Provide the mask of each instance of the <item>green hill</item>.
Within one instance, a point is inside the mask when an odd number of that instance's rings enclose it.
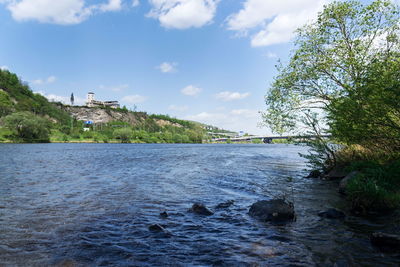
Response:
[[[199,123],[173,118],[166,115],[150,115],[145,112],[134,112],[126,109],[94,108],[71,106],[50,102],[44,96],[32,92],[28,85],[20,80],[17,75],[6,70],[0,70],[0,142],[124,142],[147,143],[200,143],[207,138],[205,126]],[[104,120],[91,125],[85,125],[83,119],[99,113],[104,114]]]

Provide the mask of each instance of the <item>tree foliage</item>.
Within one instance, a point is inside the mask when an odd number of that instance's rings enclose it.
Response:
[[[11,113],[12,112],[13,104],[9,96],[5,91],[1,90],[0,91],[0,117],[2,117]]]
[[[399,149],[400,124],[399,117],[400,93],[399,84],[400,51],[399,30],[399,7],[388,1],[375,1],[367,6],[355,1],[335,2],[326,6],[316,21],[298,30],[295,48],[287,65],[279,64],[278,69],[279,73],[265,98],[268,109],[263,115],[266,123],[276,132],[312,132],[318,134],[330,134],[339,142],[372,146],[382,149]],[[315,123],[319,123],[319,133],[315,131]]]
[[[123,143],[129,143],[132,137],[132,130],[129,128],[122,128],[114,130],[113,134],[114,138],[118,139]]]
[[[30,142],[30,143],[43,142],[49,142],[49,136],[50,122],[46,119],[35,115],[29,112],[18,112],[7,116],[3,118],[5,127],[12,131],[12,138],[17,141]]]

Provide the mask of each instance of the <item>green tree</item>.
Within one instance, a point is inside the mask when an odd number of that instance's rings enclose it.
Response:
[[[4,117],[4,124],[8,129],[12,131],[12,136],[16,141],[31,142],[49,142],[50,123],[48,120],[33,114],[29,112],[18,112]]]
[[[377,60],[371,64],[368,73],[361,84],[356,91],[344,97],[340,97],[332,101],[331,109],[329,115],[331,131],[333,135],[346,144],[357,144],[377,150],[392,153],[400,150],[400,58],[397,54],[395,57],[387,58],[383,60]]]
[[[13,104],[10,99],[9,95],[5,92],[2,90],[0,90],[0,117],[2,117],[11,113],[12,112]]]
[[[313,143],[319,154],[330,160],[331,164],[335,164],[335,149],[321,136],[331,132],[336,141],[358,143],[366,138],[367,133],[362,130],[375,129],[373,139],[381,144],[389,143],[396,137],[398,141],[399,117],[398,69],[400,60],[399,31],[399,7],[388,1],[375,1],[367,6],[355,1],[344,2],[334,2],[326,6],[316,21],[298,30],[294,50],[287,65],[279,64],[278,69],[279,73],[266,96],[267,111],[263,115],[265,121],[273,131],[281,134],[285,132],[318,135]],[[384,129],[391,129],[391,134],[377,134]],[[387,143],[380,141],[386,138]]]

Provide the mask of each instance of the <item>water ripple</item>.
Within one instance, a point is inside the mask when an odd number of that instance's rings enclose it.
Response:
[[[345,221],[331,221],[319,218],[316,214],[327,207],[340,207],[345,205],[336,192],[337,184],[304,179],[305,162],[297,154],[306,151],[305,147],[281,145],[145,145],[123,144],[57,144],[23,145],[1,144],[0,152],[0,265],[6,266],[228,266],[332,266],[341,264],[374,266],[379,265],[398,265],[399,255],[382,255],[370,245],[369,235],[372,231],[388,229],[399,232],[400,215],[389,218],[363,219],[349,216]],[[294,201],[298,220],[285,226],[262,224],[247,215],[248,207],[257,200],[272,198],[284,194]],[[215,212],[214,216],[203,217],[187,211],[194,202],[202,202]],[[158,224],[165,228],[166,232],[157,233],[149,232],[148,227],[153,224]],[[217,208],[218,204],[233,200],[232,204]],[[158,216],[164,210],[170,215],[166,218]]]

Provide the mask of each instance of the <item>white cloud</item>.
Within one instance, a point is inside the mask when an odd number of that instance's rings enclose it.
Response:
[[[128,96],[124,96],[121,100],[123,102],[129,103],[130,104],[134,104],[141,103],[145,101],[146,101],[147,98],[145,96],[137,95],[126,95]]]
[[[177,68],[176,68],[178,64],[175,62],[163,62],[159,66],[155,67],[161,71],[161,72],[166,73],[172,73],[177,71]]]
[[[51,23],[64,25],[77,24],[81,23],[93,14],[97,13],[121,10],[122,6],[121,0],[110,0],[99,4],[87,5],[85,0],[11,0],[9,1],[3,1],[11,13],[13,18],[18,21],[24,21],[35,20],[44,23]]]
[[[298,0],[294,1],[288,0],[282,0],[278,1],[272,0],[245,0],[243,7],[239,12],[228,17],[227,22],[228,29],[241,33],[245,35],[250,31],[256,31],[257,33],[252,35],[251,45],[255,47],[258,46],[265,46],[287,42],[291,40],[294,35],[294,31],[311,20],[315,18],[317,14],[329,0]]]
[[[52,83],[56,81],[56,77],[54,76],[50,76],[46,79],[46,83]]]
[[[230,114],[233,115],[238,116],[242,116],[248,118],[254,118],[259,117],[259,112],[255,110],[243,109],[234,109],[236,110],[231,110]]]
[[[152,6],[151,10],[148,14],[148,16],[159,20],[161,25],[166,28],[185,29],[193,27],[198,28],[203,26],[211,22],[216,12],[217,4],[220,0],[148,0]]]
[[[169,110],[181,112],[187,111],[189,108],[189,107],[185,105],[183,106],[170,105],[168,108]]]
[[[189,96],[195,96],[199,94],[202,90],[203,89],[192,85],[188,85],[190,86],[187,86],[181,90],[182,94]]]
[[[5,65],[1,66],[0,65],[0,69],[4,71],[5,70],[9,70],[9,67]]]
[[[110,90],[114,92],[119,92],[124,90],[125,89],[129,88],[129,85],[127,84],[121,84],[123,85],[112,86],[108,87],[103,85],[100,85],[99,88],[105,90]]]
[[[99,7],[100,10],[104,12],[113,11],[118,11],[122,9],[122,1],[120,0],[109,0],[109,2],[104,4],[101,4]]]
[[[224,101],[230,101],[243,99],[249,96],[251,94],[249,93],[243,93],[235,92],[223,91],[225,92],[221,92],[215,95],[216,98],[221,100]]]
[[[278,55],[272,52],[267,52],[265,55],[266,57],[271,59],[279,57],[278,56]]]
[[[48,78],[44,79],[37,79],[33,81],[32,80],[32,84],[38,85],[49,84],[54,83],[56,81],[56,77],[54,76],[49,76]]]
[[[138,0],[132,0],[132,7],[136,7],[140,5],[140,1]]]

